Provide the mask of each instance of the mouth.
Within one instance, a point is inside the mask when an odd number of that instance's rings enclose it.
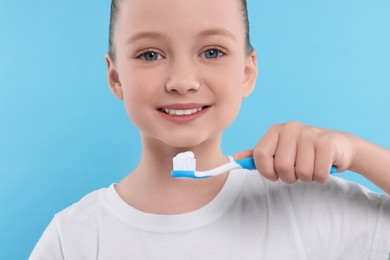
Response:
[[[160,111],[165,113],[169,115],[178,115],[176,116],[189,115],[194,114],[203,110],[204,109],[208,108],[208,106],[204,106],[202,107],[186,109],[179,109],[165,108],[161,108],[159,109]]]
[[[158,108],[157,110],[160,112],[163,117],[173,122],[182,123],[188,122],[196,119],[203,115],[211,106],[210,105],[190,104],[177,104],[173,105],[170,105]]]
[[[177,116],[190,115],[195,114],[202,111],[203,110],[208,108],[211,106],[205,105],[170,105],[172,106],[162,107],[158,109],[158,110],[168,115]]]

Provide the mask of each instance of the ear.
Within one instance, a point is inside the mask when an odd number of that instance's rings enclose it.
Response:
[[[255,87],[257,76],[258,75],[257,58],[256,52],[254,49],[249,56],[248,54],[245,59],[246,59],[246,63],[244,73],[243,89],[242,93],[242,97],[245,98],[249,96]]]
[[[105,57],[107,67],[108,75],[108,82],[111,92],[119,99],[123,100],[123,91],[119,77],[119,75],[114,63],[108,54],[106,54]]]

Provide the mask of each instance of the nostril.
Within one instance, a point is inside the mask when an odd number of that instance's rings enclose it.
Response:
[[[181,94],[185,94],[189,92],[193,92],[197,91],[200,87],[200,82],[194,79],[195,80],[178,80],[170,79],[166,84],[166,90],[169,92],[173,92]]]

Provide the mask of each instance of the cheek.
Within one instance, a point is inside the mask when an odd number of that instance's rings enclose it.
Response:
[[[230,100],[229,101],[225,103],[224,109],[226,112],[226,116],[225,120],[226,120],[228,125],[230,125],[234,120],[237,116],[240,110],[242,102],[242,99],[239,92],[234,92],[228,97],[226,97],[226,100]]]
[[[138,74],[126,74],[122,81],[122,84],[124,96],[124,104],[128,115],[135,125],[140,126],[142,123],[143,114],[151,112],[150,107],[154,107],[156,104],[153,103],[159,93],[159,91],[155,89],[155,79],[145,76],[140,73]]]
[[[231,77],[227,77],[220,82],[219,86],[215,88],[215,93],[214,93],[217,98],[216,104],[219,111],[219,115],[218,119],[220,125],[224,125],[226,127],[232,123],[238,114],[242,103],[242,99],[241,80],[238,78]]]
[[[243,79],[244,75],[242,66],[239,64],[232,64],[229,66],[227,66],[214,74],[215,75],[221,75],[217,77],[214,76],[216,79],[213,84],[215,88],[216,96],[224,99],[230,102],[234,108],[240,105],[243,95]]]

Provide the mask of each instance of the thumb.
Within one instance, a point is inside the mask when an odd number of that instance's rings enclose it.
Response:
[[[253,155],[253,149],[248,149],[250,150],[245,150],[235,153],[234,157],[233,155],[234,160],[238,160],[250,157],[254,156]]]

